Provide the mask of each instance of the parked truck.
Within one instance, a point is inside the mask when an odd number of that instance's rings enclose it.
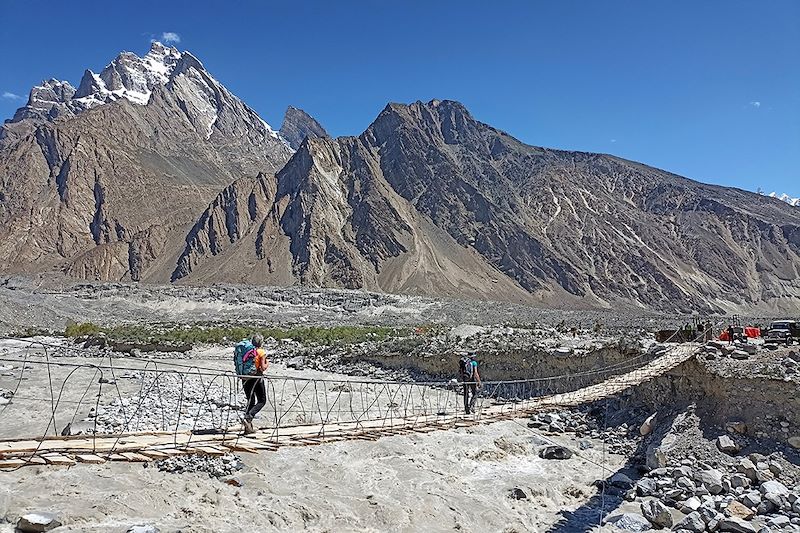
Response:
[[[763,336],[765,343],[781,343],[790,345],[796,342],[800,342],[800,324],[794,320],[781,320],[777,321],[772,321]]]

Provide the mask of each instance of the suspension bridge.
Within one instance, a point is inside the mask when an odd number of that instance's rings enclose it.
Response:
[[[22,363],[10,403],[0,407],[0,425],[9,423],[8,407],[34,405],[48,410],[45,428],[40,435],[0,440],[0,469],[15,469],[30,465],[68,465],[114,461],[146,462],[184,454],[223,455],[232,452],[274,451],[285,446],[307,446],[347,440],[376,440],[384,436],[436,431],[527,416],[541,411],[578,406],[607,398],[666,373],[700,352],[700,343],[676,344],[657,354],[641,354],[622,362],[577,373],[520,380],[485,382],[474,414],[464,414],[460,383],[449,381],[413,382],[333,377],[264,376],[268,399],[255,432],[244,435],[239,422],[242,395],[238,377],[234,373],[188,363],[145,360],[135,367],[131,360],[103,358],[88,362],[68,355],[82,355],[77,348],[39,342],[28,342],[22,358],[0,358],[0,363]],[[69,435],[60,425],[73,423],[80,417],[88,427],[85,434]],[[27,390],[25,373],[39,372],[39,395]],[[100,412],[114,411],[119,417],[111,426],[100,419]],[[119,385],[125,375],[135,387]]]

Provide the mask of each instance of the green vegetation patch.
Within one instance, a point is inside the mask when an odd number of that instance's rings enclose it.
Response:
[[[354,344],[369,341],[382,341],[387,339],[409,335],[410,331],[404,328],[394,328],[378,326],[352,326],[275,328],[228,326],[211,326],[193,325],[187,326],[171,325],[129,325],[104,327],[89,323],[68,324],[64,332],[65,337],[103,336],[114,342],[157,343],[177,345],[196,344],[229,344],[251,336],[257,332],[264,336],[280,340],[291,339],[306,345],[321,345]]]

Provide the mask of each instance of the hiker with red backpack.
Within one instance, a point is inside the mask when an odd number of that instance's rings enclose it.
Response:
[[[245,435],[254,432],[253,422],[254,416],[266,405],[266,388],[263,376],[269,365],[263,345],[264,339],[261,334],[256,333],[249,339],[241,340],[234,348],[234,361],[236,374],[241,378],[243,389],[247,399],[247,405],[243,421]]]
[[[469,414],[474,412],[474,406],[476,402],[478,389],[481,388],[481,381],[478,369],[478,364],[473,355],[462,356],[459,360],[459,372],[461,380],[463,384],[463,393],[465,413]]]

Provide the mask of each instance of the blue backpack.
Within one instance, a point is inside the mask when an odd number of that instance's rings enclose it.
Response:
[[[234,362],[236,374],[242,376],[251,375],[255,374],[255,347],[249,339],[245,339],[236,344],[234,350]]]

